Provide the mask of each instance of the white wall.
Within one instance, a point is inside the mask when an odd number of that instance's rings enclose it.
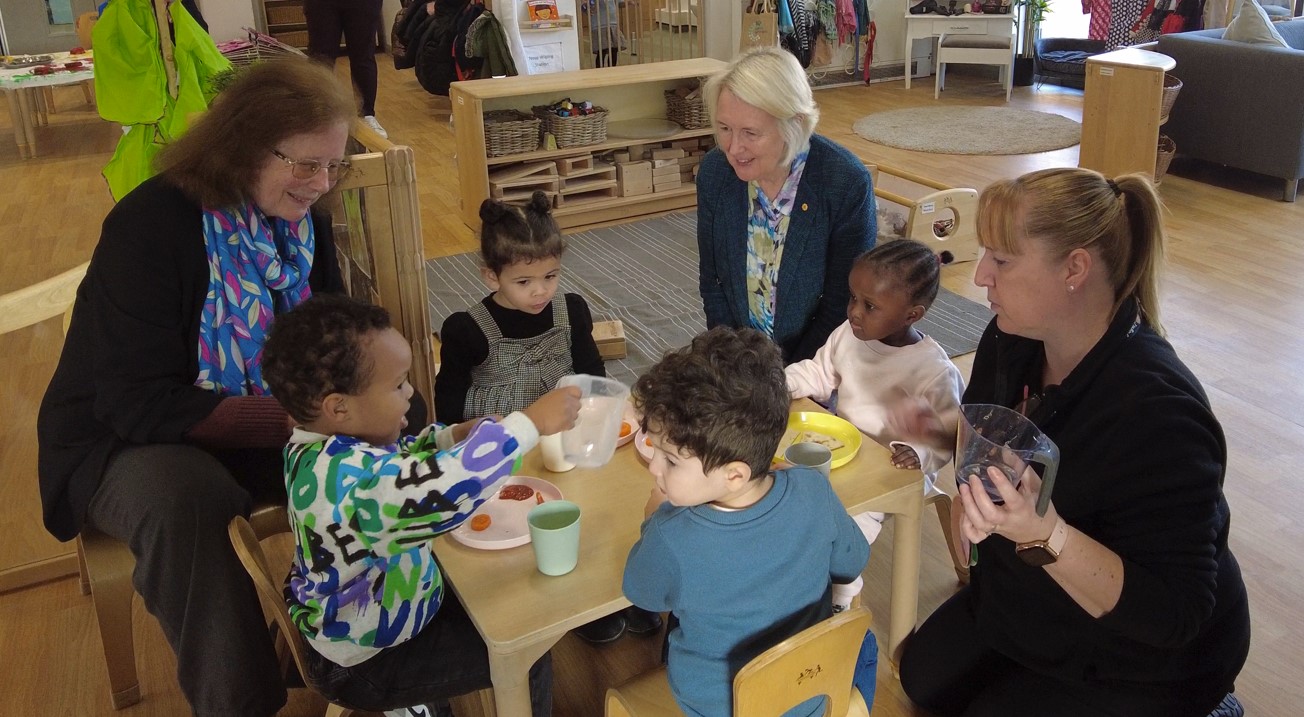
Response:
[[[235,39],[246,38],[245,27],[258,28],[260,23],[255,19],[262,17],[261,0],[197,0],[197,4],[209,27],[209,32],[215,42],[223,42]]]

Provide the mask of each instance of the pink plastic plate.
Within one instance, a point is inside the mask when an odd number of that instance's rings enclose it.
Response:
[[[472,517],[482,514],[489,516],[492,522],[484,531],[471,530],[471,518],[449,533],[453,539],[469,547],[490,550],[506,549],[529,543],[531,539],[526,519],[527,514],[538,503],[538,495],[542,495],[545,502],[563,498],[562,493],[556,486],[545,480],[531,476],[519,475],[510,478],[498,487],[499,492],[508,485],[525,485],[535,489],[536,495],[524,500],[501,499],[498,494],[485,501]]]

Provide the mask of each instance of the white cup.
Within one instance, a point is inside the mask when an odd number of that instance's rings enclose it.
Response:
[[[540,436],[540,445],[544,465],[547,470],[556,473],[566,472],[574,468],[575,464],[566,460],[562,443],[562,437],[560,433]]]

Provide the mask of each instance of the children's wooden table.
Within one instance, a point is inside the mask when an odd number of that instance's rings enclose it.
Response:
[[[6,93],[17,146],[20,158],[34,158],[37,152],[35,127],[48,124],[48,113],[54,111],[53,96],[50,92],[53,87],[78,84],[82,85],[88,105],[93,103],[93,70],[89,68],[78,71],[60,71],[45,75],[35,75],[30,67],[15,69],[0,69],[0,90]],[[90,53],[73,57],[66,53],[53,53],[51,63],[59,66],[72,59],[91,60]]]
[[[531,714],[528,684],[529,667],[570,630],[631,605],[620,590],[626,557],[637,539],[652,479],[631,443],[617,449],[614,459],[601,469],[575,469],[560,475],[544,470],[538,449],[525,456],[520,473],[540,477],[555,484],[567,499],[581,505],[580,559],[574,572],[553,578],[538,572],[530,545],[495,551],[471,549],[443,535],[435,541],[435,551],[442,571],[487,644],[498,717],[527,717]],[[855,460],[832,472],[831,483],[850,514],[873,510],[895,515],[890,616],[887,652],[895,665],[903,640],[916,626],[920,556],[920,523],[924,493],[922,473],[893,468],[888,450],[866,438]],[[823,410],[805,398],[792,404],[795,411]]]

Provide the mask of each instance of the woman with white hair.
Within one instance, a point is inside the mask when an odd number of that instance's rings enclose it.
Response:
[[[714,126],[717,145],[703,160],[697,180],[700,289],[708,326],[753,327],[769,335],[780,347],[787,363],[810,358],[844,319],[849,297],[848,277],[854,258],[875,245],[876,211],[871,179],[863,163],[846,149],[814,133],[819,114],[805,72],[793,56],[780,48],[762,48],[745,52],[704,85],[704,99]]]

